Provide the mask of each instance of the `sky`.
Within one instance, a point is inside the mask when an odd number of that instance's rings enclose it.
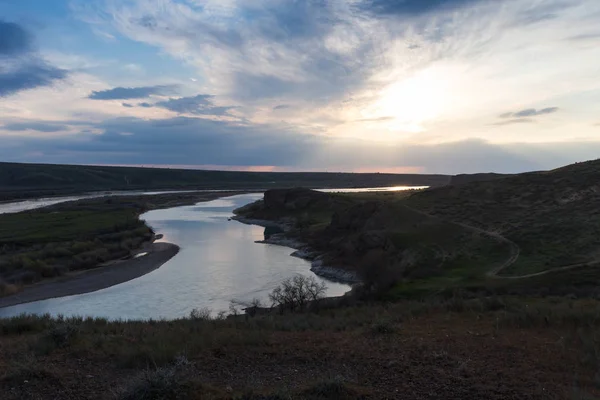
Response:
[[[0,161],[79,164],[130,165],[265,171],[327,171],[429,173],[519,172],[552,168],[600,157],[600,1],[587,0],[0,0]]]

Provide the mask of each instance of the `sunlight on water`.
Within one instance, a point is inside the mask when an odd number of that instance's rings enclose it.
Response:
[[[391,187],[387,187],[367,188],[353,188],[331,189],[316,189],[319,191],[330,193],[350,193],[373,192],[391,192],[400,191],[417,190],[421,190],[428,189],[430,186],[395,186]]]

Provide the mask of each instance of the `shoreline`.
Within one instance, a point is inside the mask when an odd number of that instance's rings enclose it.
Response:
[[[0,298],[0,309],[17,305],[56,298],[89,293],[108,288],[143,276],[159,268],[179,252],[180,247],[174,244],[165,242],[153,242],[140,249],[140,253],[147,252],[147,254],[141,257],[118,261],[106,266],[99,267],[79,273],[70,274],[51,282],[42,282],[25,288],[18,293]]]
[[[258,243],[276,245],[290,248],[295,250],[290,256],[299,258],[307,261],[311,263],[310,271],[323,278],[334,282],[353,285],[362,283],[355,273],[339,268],[323,265],[322,255],[318,252],[312,249],[306,244],[294,239],[287,238],[284,233],[290,230],[290,225],[283,222],[255,219],[248,218],[237,215],[231,218],[231,219],[241,223],[266,227],[277,227],[283,230],[283,233],[274,234],[267,239],[255,242]]]

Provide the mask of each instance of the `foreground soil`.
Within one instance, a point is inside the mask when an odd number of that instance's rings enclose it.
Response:
[[[467,312],[433,312],[406,319],[395,313],[401,305],[392,308],[363,309],[358,316],[343,310],[330,312],[326,315],[272,316],[262,319],[212,321],[198,320],[130,324],[120,323],[82,322],[78,335],[56,347],[41,346],[54,334],[46,332],[14,332],[7,321],[0,342],[0,392],[3,399],[362,399],[582,399],[581,393],[594,394],[593,376],[596,370],[581,361],[585,352],[570,341],[572,331],[566,328],[533,326],[527,328],[506,325],[500,314]]]
[[[106,288],[137,278],[153,271],[161,266],[178,253],[179,247],[171,243],[157,242],[148,244],[139,250],[148,253],[142,257],[116,261],[107,266],[100,267],[83,272],[74,273],[53,281],[41,283],[27,287],[17,294],[0,298],[0,308],[36,301],[59,297],[88,293]]]

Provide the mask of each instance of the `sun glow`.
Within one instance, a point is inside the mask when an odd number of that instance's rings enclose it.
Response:
[[[448,71],[433,67],[418,72],[407,78],[395,82],[380,91],[378,100],[362,112],[364,119],[371,121],[381,121],[382,125],[390,131],[416,133],[424,131],[426,123],[435,119],[448,110],[451,104],[451,76]]]

